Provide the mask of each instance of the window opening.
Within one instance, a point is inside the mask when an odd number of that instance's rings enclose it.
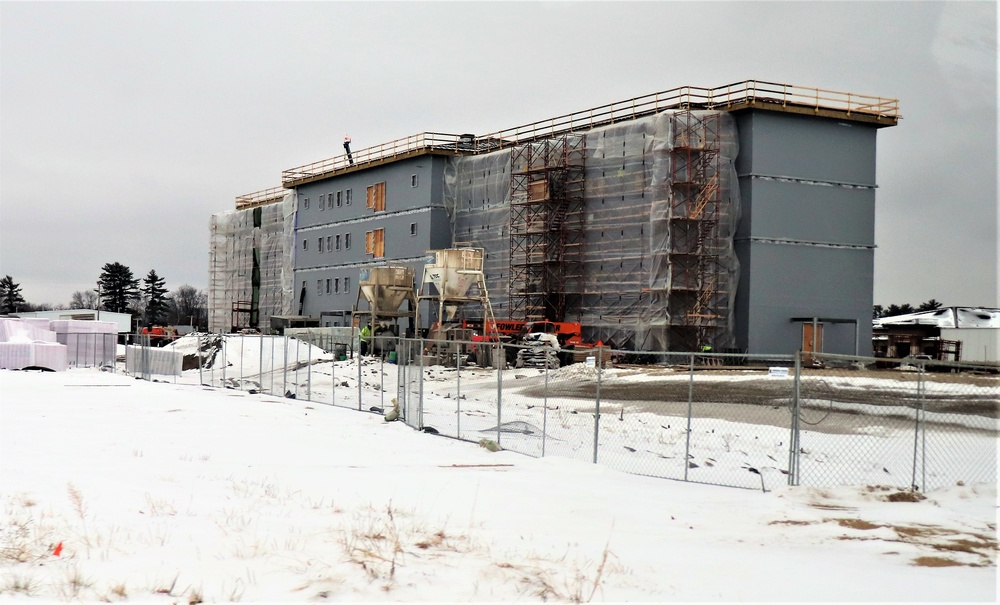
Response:
[[[377,212],[385,210],[385,182],[383,181],[375,184],[367,188],[366,207],[372,209]]]

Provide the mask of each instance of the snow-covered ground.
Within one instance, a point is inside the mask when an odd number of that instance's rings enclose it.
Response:
[[[714,465],[755,479],[757,489],[734,489],[636,476],[612,468],[614,459],[630,460],[642,447],[596,466],[566,443],[563,422],[595,423],[575,399],[519,411],[499,420],[546,424],[546,458],[534,458],[422,433],[382,417],[318,403],[357,408],[358,367],[351,360],[300,366],[295,359],[315,361],[323,355],[302,345],[289,355],[292,373],[272,378],[273,365],[285,365],[284,351],[266,357],[261,371],[261,350],[229,353],[227,381],[241,374],[266,392],[201,387],[223,380],[219,369],[150,382],[88,368],[58,373],[0,372],[0,599],[38,601],[242,602],[339,601],[995,601],[997,592],[996,484],[968,482],[928,491],[924,500],[912,502],[895,481],[848,487],[786,487],[779,472],[788,462],[750,459],[772,449],[738,451],[736,437],[707,440],[695,452],[695,463],[709,459],[708,443],[718,444]],[[425,404],[424,424],[447,429],[461,417],[462,438],[471,439],[497,423],[495,383],[462,371],[462,408],[485,416],[457,414],[452,393],[433,394],[439,368],[426,368],[425,398],[445,405]],[[362,408],[391,406],[397,367],[374,362],[362,367]],[[655,433],[666,438],[642,445],[668,456],[679,446],[657,421],[657,432],[606,432],[624,444]],[[732,434],[787,439],[787,429],[712,419]],[[502,432],[501,445],[517,447],[540,437]],[[624,411],[621,426],[637,426],[645,411]],[[768,491],[744,466],[760,463]],[[846,459],[851,452],[824,452],[816,441],[815,454]]]
[[[662,367],[605,369],[602,373],[601,420],[595,417],[596,368],[579,363],[548,372],[533,368],[503,370],[499,389],[495,369],[399,366],[371,358],[337,361],[320,349],[281,337],[233,337],[211,359],[211,368],[186,371],[178,383],[220,385],[359,409],[389,409],[398,397],[407,423],[471,441],[489,437],[508,449],[533,456],[556,455],[593,462],[596,424],[599,463],[616,469],[639,474],[756,489],[788,483],[792,379],[768,378],[757,372],[695,373],[693,391],[711,390],[718,399],[694,402],[690,427],[687,422],[689,373]],[[880,484],[931,489],[960,482],[997,482],[997,415],[926,412],[917,447],[917,473],[914,469],[916,423],[911,409],[899,403],[902,398],[945,396],[986,399],[1000,406],[1000,380],[959,386],[925,379],[918,385],[918,375],[892,371],[883,376],[840,374],[808,375],[803,379],[799,466],[801,484],[816,486]],[[177,342],[177,349],[191,356],[199,346],[198,338],[188,337]],[[751,387],[767,401],[752,406]],[[876,401],[878,394],[891,393],[895,399]]]

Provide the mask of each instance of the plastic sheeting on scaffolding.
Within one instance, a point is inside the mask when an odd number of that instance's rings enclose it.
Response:
[[[269,331],[271,315],[289,315],[292,307],[295,211],[295,192],[289,190],[281,201],[253,208],[223,212],[212,216],[210,227],[210,268],[208,298],[209,316],[209,332],[228,332],[234,328],[245,327]],[[253,315],[245,315],[252,307]],[[255,281],[255,269],[258,275]]]
[[[693,339],[718,351],[733,346],[733,310],[739,270],[732,242],[739,215],[739,192],[734,163],[739,148],[735,120],[726,112],[664,112],[586,132],[584,231],[580,274],[565,280],[570,301],[564,320],[581,322],[585,339],[625,349],[646,350],[690,349]],[[453,226],[453,243],[484,248],[486,282],[497,317],[509,316],[511,155],[510,149],[487,154],[452,158],[445,172],[444,198]]]

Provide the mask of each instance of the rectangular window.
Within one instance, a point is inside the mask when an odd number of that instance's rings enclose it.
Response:
[[[303,239],[303,250],[308,250],[308,239]]]
[[[385,182],[383,181],[371,186],[367,187],[366,207],[372,209],[377,212],[385,210]]]
[[[341,207],[342,203],[342,192],[337,190],[336,195],[336,205],[337,207]]]
[[[384,229],[377,229],[372,231],[366,232],[366,253],[378,258],[384,257]]]
[[[326,198],[325,194],[320,194],[319,199],[319,210],[324,210],[325,208],[325,204]]]
[[[417,233],[417,224],[415,223],[411,223],[410,226],[410,235],[414,237]]]
[[[332,240],[332,236],[327,236],[326,241],[326,246],[327,250],[333,250],[333,248],[331,244]]]
[[[351,241],[351,235],[352,234],[348,233],[344,235],[344,245],[345,249],[350,249]]]
[[[335,236],[335,246],[337,250],[341,250],[341,237],[339,234]]]
[[[346,293],[350,292],[350,278],[348,277],[344,277],[344,292]]]
[[[341,279],[337,278],[334,281],[334,291],[335,293],[339,293],[340,289],[340,280]]]
[[[345,204],[347,205],[351,205],[352,201],[352,190],[350,189],[346,189],[345,194]]]
[[[323,247],[324,240],[321,236],[318,240],[317,248],[319,253],[323,253],[324,251],[324,245]]]
[[[326,286],[326,294],[330,294],[331,292],[331,281],[330,279],[326,279],[325,288]]]
[[[418,175],[414,174],[412,175],[411,176],[411,187],[415,187],[414,188],[418,186]]]
[[[304,209],[309,209],[310,202],[309,198],[304,198],[303,201],[303,205]]]
[[[322,286],[322,280],[318,278],[317,283],[317,293],[318,295],[322,295],[323,291]]]

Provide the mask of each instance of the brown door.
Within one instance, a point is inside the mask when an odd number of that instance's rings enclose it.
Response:
[[[822,352],[823,348],[822,345],[823,325],[816,323],[814,331],[814,324],[810,323],[803,323],[802,340],[803,362],[809,364],[813,364],[813,357],[811,353],[816,352]]]

